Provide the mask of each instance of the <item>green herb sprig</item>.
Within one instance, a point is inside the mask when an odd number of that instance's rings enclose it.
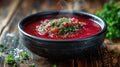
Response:
[[[0,44],[0,52],[4,52],[6,48],[7,50],[7,48],[5,45],[1,44]]]
[[[10,56],[8,56],[5,58],[5,62],[8,64],[14,64],[15,62],[14,57]]]
[[[33,63],[28,66],[30,67],[35,67],[35,64]]]
[[[21,55],[22,59],[25,60],[29,59],[29,57],[27,53],[26,52],[22,52]]]
[[[113,40],[119,38],[120,38],[120,1],[116,3],[115,4],[114,0],[110,0],[110,2],[109,3],[105,3],[102,11],[97,11],[96,14],[97,15],[102,18],[107,22],[107,31],[106,38],[111,39],[109,40]]]
[[[56,64],[53,64],[53,67],[57,67]]]

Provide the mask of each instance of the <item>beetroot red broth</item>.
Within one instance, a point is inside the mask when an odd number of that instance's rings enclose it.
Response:
[[[36,21],[31,21],[33,22],[29,21],[31,22],[25,22],[27,23],[23,24],[23,30],[27,33],[28,33],[37,37],[49,39],[61,40],[65,40],[76,39],[85,38],[96,34],[101,31],[101,26],[99,24],[92,20],[88,18],[79,17],[75,16],[71,16],[71,17],[69,15],[69,19],[70,18],[74,18],[83,23],[85,23],[85,25],[83,26],[81,31],[78,31],[70,33],[68,36],[63,38],[62,36],[64,35],[58,34],[53,34],[43,35],[39,34],[39,33],[36,29],[36,27],[40,25],[42,21],[47,20],[45,19],[49,20],[53,20],[59,18],[63,18],[61,17],[53,17],[55,18],[51,17],[43,17]],[[66,17],[68,18],[67,15]]]

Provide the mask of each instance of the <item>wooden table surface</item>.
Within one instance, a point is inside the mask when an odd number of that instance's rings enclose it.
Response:
[[[97,10],[101,10],[105,2],[108,2],[108,0],[88,0],[82,1],[82,4],[79,4],[80,6],[77,5],[77,9],[75,4],[75,6],[71,6],[72,3],[71,0],[0,0],[0,40],[2,43],[5,39],[5,35],[6,36],[9,34],[14,34],[14,36],[18,37],[18,32],[17,25],[20,20],[26,16],[32,14],[39,12],[51,10],[71,10],[73,9],[79,11],[85,11],[94,14]],[[34,63],[36,67],[53,67],[54,63],[57,67],[120,67],[120,52],[119,54],[120,48],[120,40],[116,41],[117,42],[112,42],[106,39],[103,46],[101,46],[98,50],[98,56],[94,56],[91,54],[84,57],[80,57],[76,59],[71,59],[59,62],[52,62],[45,59],[41,57],[39,57],[33,54],[27,50],[29,54],[31,57],[31,59],[27,60],[22,63],[17,63],[18,67],[29,67],[29,64]],[[12,65],[9,65],[4,62],[6,55],[5,55],[2,53],[0,53],[0,67],[12,67]],[[21,46],[21,44],[17,42],[17,44],[15,45],[12,44],[7,47],[10,48],[14,47],[14,49],[17,48],[24,49],[22,48],[27,49],[23,46]],[[110,51],[114,49],[118,51],[114,54],[110,54],[112,53]]]

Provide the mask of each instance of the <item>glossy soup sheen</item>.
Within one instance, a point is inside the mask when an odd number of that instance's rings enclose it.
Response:
[[[43,21],[46,19],[50,20],[55,19],[60,17],[55,16],[57,17],[52,18],[54,17],[43,17],[36,21],[33,21],[27,22],[24,24],[23,25],[23,30],[27,33],[33,35],[37,37],[49,39],[62,40],[67,40],[76,39],[85,38],[96,34],[101,31],[101,28],[99,24],[92,20],[88,18],[79,17],[75,16],[70,16],[72,17],[68,16],[71,18],[73,18],[73,17],[77,19],[81,22],[85,22],[83,23],[87,24],[83,27],[82,32],[76,31],[78,32],[74,32],[68,35],[69,36],[65,38],[61,38],[62,35],[55,35],[55,34],[51,36],[47,35],[40,35],[38,31],[36,30],[36,26],[40,25],[42,20]]]

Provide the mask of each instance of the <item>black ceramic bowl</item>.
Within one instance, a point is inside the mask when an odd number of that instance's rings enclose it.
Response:
[[[19,22],[18,26],[20,37],[20,39],[23,44],[24,45],[32,52],[40,56],[45,57],[49,59],[62,59],[71,58],[82,55],[85,51],[90,49],[94,50],[94,49],[99,47],[103,42],[105,38],[106,30],[106,23],[100,18],[94,15],[87,13],[83,12],[67,11],[49,11],[47,12],[42,12],[28,16],[23,19]],[[81,39],[69,40],[54,40],[41,38],[31,35],[30,34],[25,32],[22,27],[24,23],[31,21],[35,21],[44,16],[54,16],[57,15],[76,15],[82,17],[89,18],[97,22],[101,26],[102,30],[96,34],[92,36],[85,38]]]

